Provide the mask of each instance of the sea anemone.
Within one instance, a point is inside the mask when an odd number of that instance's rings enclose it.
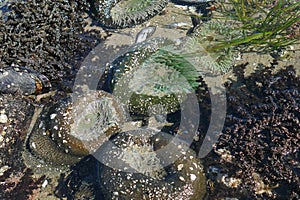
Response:
[[[70,98],[66,98],[59,101],[55,104],[51,103],[45,106],[34,126],[27,140],[27,150],[40,159],[50,164],[57,165],[70,165],[76,163],[83,157],[96,150],[112,135],[117,131],[124,118],[123,111],[119,104],[115,101],[111,95],[102,91],[95,91],[80,97],[77,97],[75,102]]]
[[[168,0],[142,0],[144,1],[136,0],[91,0],[92,14],[94,18],[101,24],[106,27],[113,28],[123,28],[132,26],[138,24],[142,23],[150,18],[151,18],[161,12],[163,8],[168,4]]]
[[[115,198],[126,199],[130,198],[135,199],[160,199],[164,198],[169,199],[202,199],[205,193],[206,186],[202,166],[199,159],[197,159],[195,152],[183,143],[173,140],[173,136],[163,133],[154,133],[146,129],[140,129],[127,132],[121,133],[103,145],[100,149],[102,161],[99,165],[100,188],[106,199],[113,199]],[[167,160],[171,158],[174,161],[169,164]],[[112,149],[108,143],[112,143],[114,147]],[[172,145],[172,148],[168,148],[168,145]]]
[[[226,73],[232,68],[234,59],[235,53],[231,48],[223,49],[219,49],[217,48],[220,41],[232,40],[233,38],[237,38],[241,36],[241,32],[235,29],[228,24],[224,25],[224,24],[217,20],[211,20],[196,28],[192,36],[193,40],[190,40],[190,48],[194,48],[201,49],[202,52],[206,52],[206,54],[202,54],[201,56],[197,56],[199,64],[203,67],[217,73]]]
[[[197,86],[198,74],[191,63],[181,55],[179,51],[176,50],[177,47],[174,42],[163,38],[154,38],[145,42],[133,45],[128,51],[120,56],[112,62],[109,70],[105,88],[124,101],[123,103],[128,106],[130,111],[137,114],[147,114],[150,107],[159,104],[163,105],[169,113],[178,110],[179,105],[184,99],[187,94],[192,93]]]

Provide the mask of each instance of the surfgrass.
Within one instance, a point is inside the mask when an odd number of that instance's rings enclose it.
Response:
[[[220,42],[210,48],[211,51],[231,47],[239,47],[250,51],[254,50],[264,52],[268,52],[282,49],[288,46],[299,42],[300,36],[294,37],[288,37],[287,30],[300,21],[300,2],[288,0],[278,0],[275,4],[273,0],[257,1],[259,0],[227,0],[229,1],[222,0],[219,4],[219,19],[224,21],[225,25],[229,21],[233,21],[237,24],[234,28],[242,33],[242,37],[234,38],[230,40]]]

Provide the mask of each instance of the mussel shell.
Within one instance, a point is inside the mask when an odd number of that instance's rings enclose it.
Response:
[[[181,5],[192,6],[193,4],[193,6],[202,4],[206,4],[210,2],[212,2],[215,0],[171,0],[173,3]]]
[[[6,67],[0,69],[0,92],[5,93],[13,93],[20,92],[25,95],[35,94],[39,94],[39,93],[48,91],[51,87],[51,85],[49,79],[45,76],[34,70],[24,67]]]

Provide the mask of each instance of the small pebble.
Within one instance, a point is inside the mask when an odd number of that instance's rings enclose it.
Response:
[[[45,180],[42,185],[43,189],[44,188],[47,186],[48,182],[49,181]]]
[[[197,177],[195,176],[197,175],[191,174],[190,175],[191,181],[195,181]]]
[[[116,191],[117,192],[113,192],[114,195],[117,196],[120,194]]]
[[[3,175],[8,169],[10,169],[10,167],[6,165],[0,168],[0,176],[4,176]]]
[[[7,115],[5,114],[5,110],[1,110],[0,113],[0,123],[7,123],[8,119]]]
[[[51,114],[50,117],[50,119],[53,119],[58,115],[54,113],[55,114]]]
[[[180,176],[179,179],[184,182],[185,182],[185,181],[184,177]]]
[[[183,164],[179,164],[177,167],[178,171],[181,171],[183,169],[184,165]]]

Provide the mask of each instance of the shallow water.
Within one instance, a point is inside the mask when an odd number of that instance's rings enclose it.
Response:
[[[161,13],[133,27],[118,29],[102,25],[86,13],[81,13],[85,5],[64,5],[63,1],[41,5],[32,0],[13,7],[16,13],[7,12],[0,26],[2,43],[0,61],[0,68],[24,65],[46,76],[51,83],[50,93],[44,92],[28,96],[22,92],[22,88],[14,94],[7,94],[9,90],[1,90],[0,101],[0,198],[5,199],[160,199],[164,198],[173,199],[286,199],[299,198],[299,164],[300,160],[298,146],[300,141],[299,112],[300,102],[299,51],[289,52],[289,57],[280,60],[259,52],[241,54],[209,53],[206,49],[213,41],[240,34],[218,26],[212,32],[206,22],[195,29],[196,21],[189,16],[200,13],[193,6],[185,7],[169,3]],[[74,107],[79,106],[89,90],[100,89],[112,93],[119,107],[103,117],[99,112],[84,112],[70,116],[65,113],[67,109],[56,103],[65,98],[73,98]],[[112,128],[101,140],[107,142],[99,148],[95,143],[99,138],[78,137],[84,144],[68,143],[78,133],[65,138],[61,138],[60,123],[79,131],[85,126],[92,129],[97,120]],[[80,161],[70,167],[67,162],[69,155]],[[125,117],[117,123],[109,117],[121,114]],[[39,83],[38,78],[28,77],[32,82]],[[199,39],[190,38],[196,31]],[[147,31],[146,27],[155,27],[155,31]],[[80,121],[80,127],[76,127],[73,121]],[[57,111],[62,118],[57,124]],[[189,6],[198,1],[186,1]],[[115,102],[105,104],[115,108]],[[97,109],[91,103],[88,109]],[[0,1],[0,8],[6,1]],[[36,111],[43,109],[43,115]],[[47,13],[41,11],[44,6]]]

